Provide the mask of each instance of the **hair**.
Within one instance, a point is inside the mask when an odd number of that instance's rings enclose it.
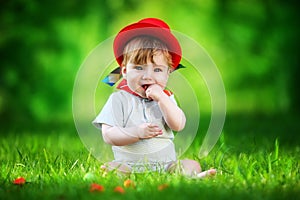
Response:
[[[154,63],[154,61],[153,57],[161,53],[163,54],[169,67],[172,67],[173,63],[172,62],[172,57],[168,50],[167,46],[164,43],[157,39],[153,37],[147,36],[138,36],[129,41],[126,45],[123,51],[123,60],[122,65],[126,65],[129,61],[135,64],[142,64],[140,65],[147,64],[150,60],[150,62]]]

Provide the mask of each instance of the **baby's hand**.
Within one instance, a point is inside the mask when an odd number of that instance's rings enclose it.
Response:
[[[163,90],[159,85],[155,84],[151,85],[147,88],[146,93],[147,98],[151,99],[155,101],[159,101],[159,99],[162,95],[163,94]]]
[[[159,135],[162,135],[163,131],[162,130],[158,125],[149,123],[144,123],[139,126],[138,127],[139,131],[138,129],[138,136],[140,139],[144,139],[151,138],[155,137]]]

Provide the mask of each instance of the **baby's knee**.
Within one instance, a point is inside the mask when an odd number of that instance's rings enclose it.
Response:
[[[184,174],[188,175],[192,175],[200,173],[202,170],[200,165],[199,162],[195,161],[196,160],[184,159],[186,160],[181,160],[181,162],[180,162],[184,172]]]

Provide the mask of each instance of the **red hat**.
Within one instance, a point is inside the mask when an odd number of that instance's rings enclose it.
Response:
[[[172,57],[173,68],[176,69],[180,62],[182,53],[180,45],[178,41],[175,36],[171,32],[169,26],[163,21],[159,19],[153,18],[146,18],[141,20],[136,23],[131,24],[122,29],[117,35],[114,41],[113,47],[114,49],[114,54],[119,65],[121,66],[123,59],[123,52],[124,48],[129,41],[135,37],[143,35],[150,36],[154,37],[165,43]]]

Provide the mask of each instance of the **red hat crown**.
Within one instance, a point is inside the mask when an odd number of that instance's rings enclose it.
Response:
[[[169,26],[163,21],[159,19],[155,18],[146,18],[141,20],[137,23],[145,23],[152,24],[156,26],[170,30]]]
[[[180,45],[178,41],[175,36],[171,32],[169,26],[163,21],[159,19],[155,18],[146,18],[141,20],[136,23],[131,24],[123,28],[117,35],[114,41],[113,47],[115,56],[117,61],[120,66],[123,60],[123,51],[125,46],[129,41],[135,37],[142,35],[146,35],[154,37],[160,40],[166,44],[169,51],[172,57],[173,66],[172,67],[176,69],[180,62],[181,58],[181,54],[182,54]]]

